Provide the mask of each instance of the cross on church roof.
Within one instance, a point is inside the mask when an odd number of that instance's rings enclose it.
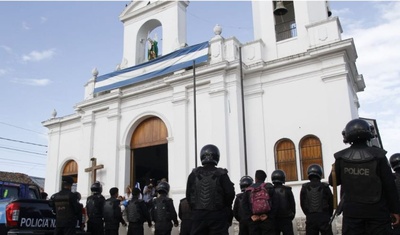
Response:
[[[91,172],[91,176],[92,184],[96,181],[96,171],[99,169],[105,168],[103,164],[96,165],[97,163],[97,159],[95,158],[91,158],[92,166],[88,168],[85,169],[85,172]]]

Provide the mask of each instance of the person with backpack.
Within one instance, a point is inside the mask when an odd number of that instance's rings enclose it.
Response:
[[[150,214],[144,200],[140,199],[139,200],[140,194],[140,189],[136,188],[134,188],[131,193],[131,199],[129,200],[125,210],[129,224],[128,228],[127,235],[144,235],[144,232],[143,223],[147,221],[149,227],[153,226],[152,225]]]
[[[234,202],[233,213],[234,217],[239,223],[239,235],[250,235],[249,226],[250,219],[249,221],[245,216],[243,209],[243,198],[246,188],[253,184],[254,182],[253,178],[249,176],[243,176],[240,180],[239,184],[241,189],[241,193],[237,194]]]
[[[246,219],[250,221],[249,226],[251,235],[275,235],[275,218],[277,211],[278,198],[274,195],[274,189],[272,184],[264,182],[267,177],[265,171],[261,170],[257,170],[255,174],[255,183],[249,186],[246,190],[243,199],[243,207]]]
[[[125,221],[122,216],[122,213],[120,205],[120,200],[116,199],[118,198],[118,188],[114,187],[109,190],[110,194],[110,198],[106,200],[103,208],[104,226],[104,234],[107,235],[118,235],[119,233],[119,224],[122,223],[124,227],[125,226],[127,225]]]
[[[271,177],[272,182],[274,186],[276,196],[279,197],[279,201],[275,223],[275,231],[276,235],[280,235],[282,231],[282,235],[294,235],[292,220],[294,219],[296,211],[295,199],[292,190],[292,188],[284,185],[285,183],[286,175],[283,170],[278,169],[272,172]]]
[[[172,227],[174,226],[176,227],[180,225],[177,219],[177,214],[172,199],[168,197],[168,194],[170,189],[170,185],[166,182],[160,182],[156,187],[156,192],[158,193],[158,197],[153,199],[152,203],[151,214],[152,219],[155,225],[155,230],[154,235],[171,235]]]
[[[333,235],[331,223],[329,224],[330,219],[333,213],[333,196],[328,184],[321,182],[323,171],[321,166],[317,164],[311,164],[307,170],[308,178],[310,182],[303,184],[300,193],[300,199],[301,207],[303,211],[306,216],[306,235],[319,235],[321,232],[321,235]]]
[[[92,234],[104,235],[104,231],[103,210],[105,200],[104,196],[100,193],[102,193],[102,186],[99,181],[97,181],[91,185],[91,189],[92,195],[87,198],[86,205],[86,210],[88,218],[87,225],[87,232],[89,232]]]
[[[191,235],[204,235],[211,234],[228,235],[229,224],[232,223],[232,205],[235,195],[234,185],[231,181],[228,175],[228,171],[225,169],[216,167],[220,159],[220,153],[218,147],[209,143],[208,145],[203,146],[200,152],[200,158],[202,165],[194,169],[193,170],[188,177],[186,192],[186,197],[192,210],[192,226]]]

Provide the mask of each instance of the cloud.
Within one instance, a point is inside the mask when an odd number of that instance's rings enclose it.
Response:
[[[395,152],[400,152],[398,145],[398,136],[400,132],[400,109],[398,108],[400,104],[400,68],[399,64],[400,58],[400,30],[398,30],[400,23],[400,2],[379,2],[370,4],[374,7],[369,9],[375,13],[365,17],[364,19],[357,18],[355,23],[353,22],[348,25],[343,24],[343,22],[351,22],[350,14],[343,17],[342,26],[346,27],[346,33],[343,34],[344,38],[353,37],[359,58],[356,61],[359,73],[363,74],[366,85],[365,91],[358,93],[361,106],[359,112],[360,116],[370,118],[376,119],[378,124],[384,147],[388,152],[388,157]],[[352,17],[360,15],[354,13]]]
[[[0,48],[1,48],[9,54],[12,54],[12,48],[9,47],[4,45],[1,45]]]
[[[42,16],[40,18],[41,23],[45,23],[47,20],[47,18]]]
[[[7,70],[3,69],[0,68],[0,77],[6,74],[7,72]]]
[[[47,59],[51,59],[55,54],[55,50],[53,49],[48,49],[50,50],[40,51],[42,52],[37,51],[33,51],[31,52],[27,55],[23,55],[22,58],[23,61],[34,61],[34,62],[43,60]]]
[[[25,22],[22,22],[22,28],[26,30],[30,30],[30,27],[29,27],[27,22],[23,21]]]
[[[52,81],[48,79],[26,79],[14,78],[12,81],[12,82],[25,85],[32,86],[46,86],[52,83]]]

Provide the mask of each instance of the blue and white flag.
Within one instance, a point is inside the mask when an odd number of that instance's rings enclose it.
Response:
[[[199,44],[184,48],[141,64],[135,66],[120,70],[97,77],[95,81],[94,93],[106,91],[119,88],[130,85],[180,70],[192,66],[194,61],[195,65],[208,61],[208,49],[209,45],[208,41]]]

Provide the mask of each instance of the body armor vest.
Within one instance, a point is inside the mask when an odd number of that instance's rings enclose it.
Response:
[[[114,211],[115,211],[114,207],[116,206],[115,203],[117,203],[113,200],[107,199],[105,202],[103,211],[104,221],[107,222],[112,222],[115,218]]]
[[[293,213],[290,208],[288,201],[286,189],[284,186],[274,187],[275,194],[280,198],[279,203],[277,215],[280,217],[287,217],[292,215]]]
[[[225,170],[219,168],[215,168],[215,170],[207,171],[200,167],[196,169],[195,168],[194,172],[196,176],[195,181],[194,188],[192,189],[194,192],[192,195],[191,201],[194,202],[194,209],[199,210],[217,210],[222,209],[224,205],[223,200],[224,202],[223,195],[223,190],[219,179],[222,174],[226,174]]]
[[[101,202],[101,197],[103,197],[99,194],[94,194],[88,198],[86,207],[87,209],[87,213],[89,218],[100,218],[103,216],[102,213],[103,206]]]
[[[377,173],[377,161],[376,157],[380,157],[380,154],[385,151],[377,148],[367,147],[358,149],[349,148],[336,154],[335,157],[342,159],[341,174],[343,190],[346,192],[346,201],[369,204],[378,202],[381,198],[382,192],[382,183]]]
[[[305,205],[309,213],[319,213],[324,211],[323,209],[328,206],[324,204],[327,204],[326,200],[323,199],[324,193],[323,189],[324,185],[322,183],[318,186],[317,187],[313,187],[312,188],[311,183],[307,183],[303,186],[307,189],[306,200]]]
[[[171,199],[163,197],[159,197],[154,200],[154,212],[153,214],[154,218],[153,218],[155,222],[168,221],[170,221],[171,220],[169,215],[170,215],[169,209],[167,206],[167,200],[171,200]]]
[[[181,200],[181,205],[180,205],[182,220],[190,220],[191,218],[191,209],[187,200],[183,200],[182,202]]]
[[[69,202],[70,200],[70,195],[68,194],[63,194],[59,193],[55,195],[54,199],[55,203],[56,215],[57,220],[68,220],[75,219],[75,216],[71,206]]]
[[[138,200],[134,200],[136,201],[129,201],[129,203],[126,209],[127,213],[127,217],[129,222],[133,223],[140,222],[141,218],[140,207],[139,203],[141,202]]]

